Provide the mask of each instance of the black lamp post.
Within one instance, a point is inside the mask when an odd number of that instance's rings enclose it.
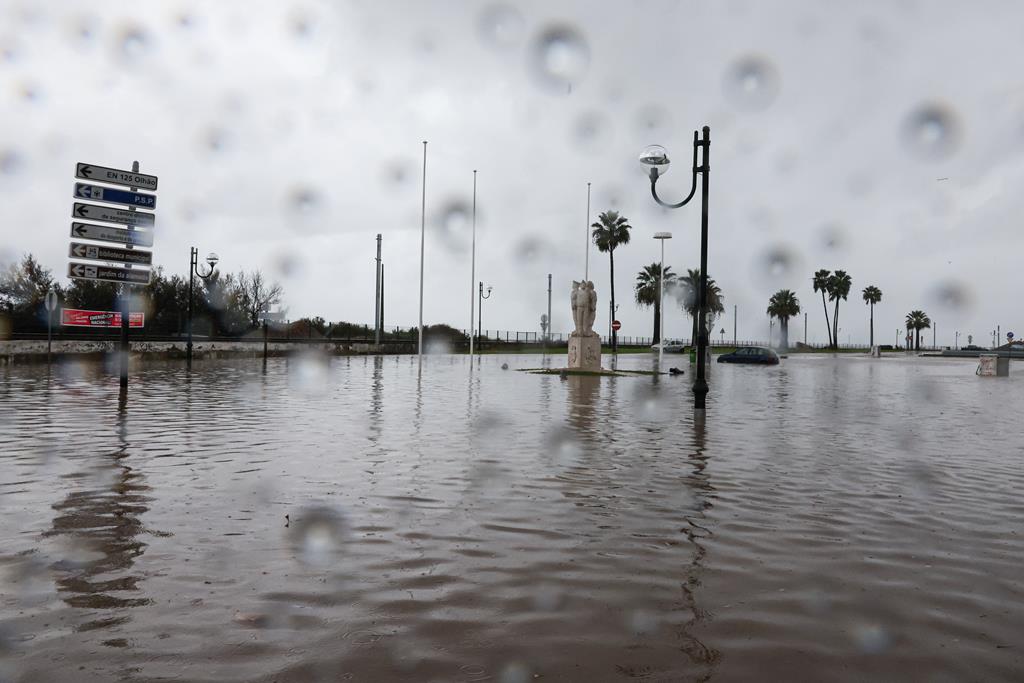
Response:
[[[478,322],[477,345],[479,349],[482,339],[482,301],[489,298],[492,292],[492,286],[487,286],[487,294],[485,297],[483,292],[484,288],[482,281],[479,284],[479,291],[478,298],[479,296],[478,312]]]
[[[670,163],[666,149],[658,145],[651,145],[644,150],[640,157],[641,162],[651,167],[649,172],[652,196],[659,205],[669,208],[680,208],[689,202],[695,194],[698,173],[702,175],[701,192],[702,204],[700,282],[698,300],[697,376],[693,386],[696,411],[704,412],[708,389],[705,357],[708,346],[707,315],[707,252],[708,230],[708,186],[709,174],[710,128],[704,125],[702,138],[695,130],[693,142],[692,186],[689,195],[680,202],[674,204],[661,201],[656,191],[656,183],[661,174],[667,171]],[[697,165],[699,148],[703,148],[700,167]]]
[[[198,249],[193,246],[190,250],[190,268],[189,291],[186,352],[187,362],[187,368],[191,369],[193,350],[193,343],[192,339],[193,327],[193,306],[194,276],[197,275],[205,281],[210,279],[214,273],[215,267],[219,260],[218,256],[214,253],[210,253],[206,259],[209,266],[209,272],[203,273],[198,266]]]

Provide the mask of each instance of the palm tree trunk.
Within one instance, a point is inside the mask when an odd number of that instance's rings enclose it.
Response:
[[[838,324],[839,310],[840,298],[837,296],[834,307],[833,333],[833,349],[838,350]]]
[[[660,308],[660,302],[656,298],[654,306],[654,328],[652,336],[655,344],[661,343],[660,332],[660,317],[661,313]]]
[[[613,322],[615,318],[615,302],[614,279],[614,262],[613,255],[614,249],[609,249],[610,267],[610,289],[611,313]],[[613,327],[612,332],[612,352],[617,353],[617,334]]]
[[[872,301],[870,304],[870,347],[872,348],[874,347],[873,338],[873,307],[874,303]]]
[[[823,308],[825,313],[827,330],[828,334],[828,343],[831,348],[832,345],[832,336],[830,323],[826,300],[826,294],[823,289],[822,294]]]
[[[691,316],[693,321],[691,341],[691,346],[696,347],[698,332],[698,319],[699,311],[695,311]]]
[[[788,350],[788,317],[780,317],[780,346],[782,351],[785,352]]]

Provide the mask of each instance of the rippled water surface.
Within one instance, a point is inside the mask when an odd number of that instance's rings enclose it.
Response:
[[[0,680],[29,681],[421,681],[950,680],[1019,680],[1024,670],[1024,432],[1020,421],[1024,367],[1007,379],[975,378],[975,361],[847,357],[790,357],[778,368],[713,366],[707,419],[694,423],[688,377],[559,378],[513,371],[545,362],[538,356],[485,357],[473,369],[466,357],[428,357],[421,376],[412,357],[303,359],[198,363],[190,376],[179,363],[140,365],[126,401],[101,366],[0,368]],[[619,367],[650,368],[650,358],[626,356]]]

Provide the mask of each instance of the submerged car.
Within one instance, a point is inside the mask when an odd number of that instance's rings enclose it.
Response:
[[[686,348],[683,342],[667,340],[664,343],[664,353],[683,353]],[[650,347],[653,352],[657,352],[659,348],[660,344],[655,344]]]
[[[779,364],[780,360],[778,354],[772,349],[765,347],[743,347],[737,349],[733,352],[722,355],[718,357],[717,362],[722,363],[770,364],[771,365]]]

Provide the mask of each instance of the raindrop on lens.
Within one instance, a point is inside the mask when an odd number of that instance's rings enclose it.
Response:
[[[498,679],[500,683],[527,683],[531,680],[530,671],[524,664],[517,662],[512,662],[503,668]]]
[[[589,67],[590,57],[589,47],[580,33],[575,28],[564,26],[553,26],[544,30],[535,40],[531,54],[531,60],[534,72],[541,84],[555,92],[566,93],[567,87],[579,82],[584,78]]]
[[[574,125],[574,140],[583,149],[589,151],[597,151],[606,146],[610,135],[610,125],[608,119],[599,112],[587,112],[578,117]]]
[[[636,124],[637,130],[641,137],[646,140],[655,137],[667,134],[671,125],[671,115],[667,109],[659,105],[648,105],[639,110],[636,117]]]
[[[933,103],[920,106],[909,114],[903,125],[903,140],[906,147],[913,156],[926,161],[939,161],[950,157],[959,147],[961,136],[961,125],[958,118],[951,108]]]
[[[859,624],[854,629],[854,636],[860,649],[864,652],[870,654],[879,654],[888,649],[891,640],[889,634],[881,625],[875,624]]]
[[[513,7],[499,4],[490,6],[481,12],[478,23],[478,30],[483,41],[495,48],[505,50],[513,47],[520,42],[524,28],[524,21],[520,13]]]
[[[938,283],[930,293],[929,299],[936,307],[948,312],[959,313],[971,307],[973,300],[973,296],[969,287],[964,283],[954,280],[946,280]]]
[[[289,529],[294,548],[300,560],[305,564],[313,567],[324,568],[335,566],[347,536],[347,525],[343,516],[338,511],[331,507],[319,505],[308,507],[291,516],[291,523]]]
[[[762,111],[773,103],[778,93],[780,80],[777,70],[769,61],[757,56],[746,56],[733,63],[726,71],[724,86],[725,94],[736,108],[748,111]]]
[[[799,257],[793,250],[781,245],[774,245],[763,252],[761,259],[761,271],[768,280],[782,283],[787,282],[793,273],[798,269]]]
[[[471,233],[472,217],[472,206],[459,199],[451,199],[444,204],[435,222],[436,226],[445,245],[449,249],[455,251],[464,251]],[[479,213],[478,215],[478,228],[479,226]]]
[[[0,153],[0,173],[7,175],[13,175],[19,172],[23,166],[23,161],[21,155],[12,150],[6,150]]]
[[[821,245],[825,251],[832,252],[840,251],[845,247],[846,241],[846,237],[845,232],[841,226],[837,224],[829,224],[824,226],[820,229],[818,237]]]
[[[139,59],[145,55],[149,48],[149,39],[146,33],[142,28],[135,26],[123,28],[119,34],[117,45],[119,51],[122,57],[128,60],[135,60]]]
[[[310,188],[300,188],[293,189],[289,197],[289,205],[292,210],[298,213],[307,214],[312,213],[319,207],[320,201],[320,196],[316,191]]]

